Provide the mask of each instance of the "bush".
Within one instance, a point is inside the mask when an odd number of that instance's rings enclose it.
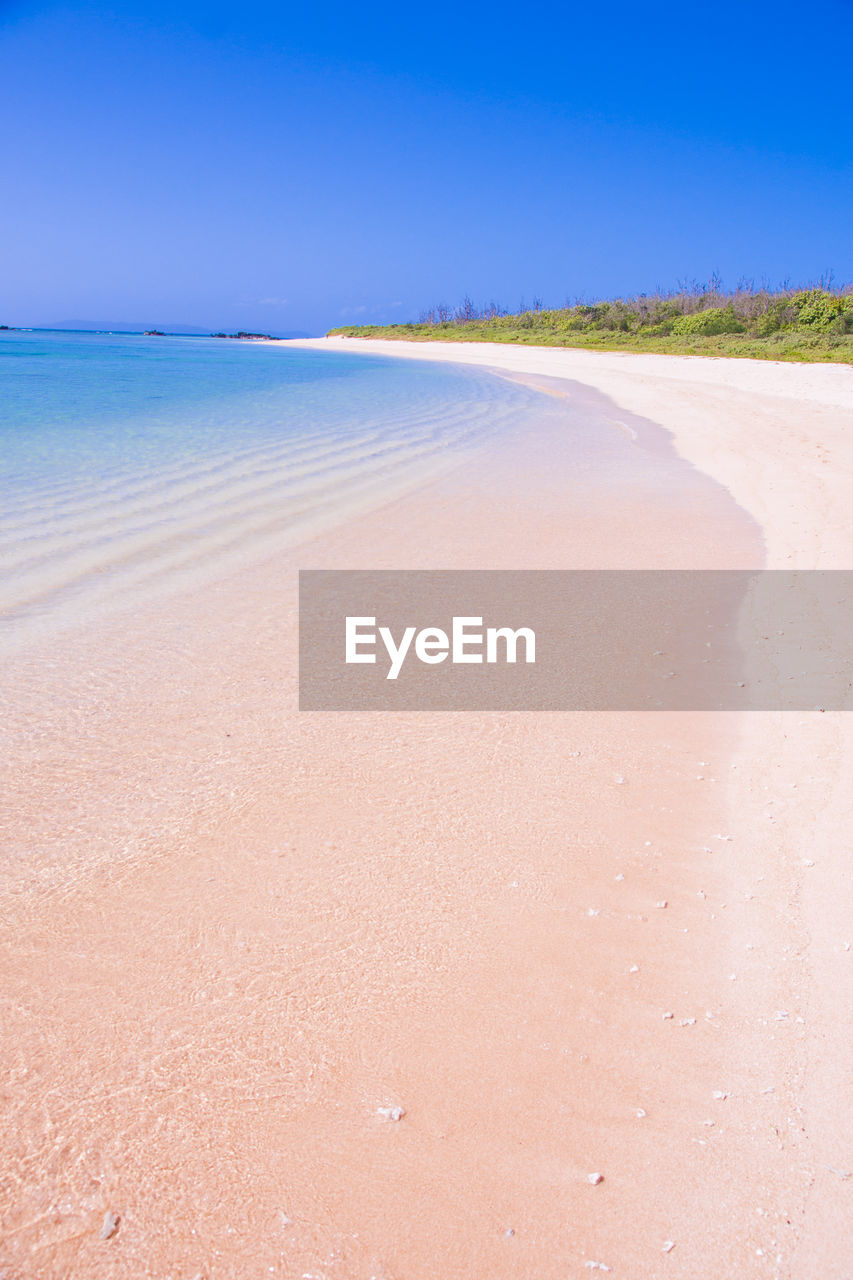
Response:
[[[849,334],[853,333],[853,294],[848,294],[841,297],[841,311],[834,327],[835,331],[844,334]]]
[[[771,308],[755,321],[754,330],[756,336],[763,337],[767,337],[779,331],[782,326],[782,321],[779,313],[777,309]]]
[[[670,336],[673,332],[673,328],[674,322],[670,319],[668,319],[656,324],[645,325],[641,331],[645,335],[654,337],[661,336]]]
[[[798,292],[791,299],[791,305],[796,308],[798,325],[824,332],[836,326],[836,322],[844,315],[846,298],[832,295],[819,288]]]
[[[784,327],[796,322],[796,311],[783,300],[772,304],[757,318],[754,324],[754,333],[760,337],[766,337],[776,333]]]
[[[675,292],[578,302],[547,310],[538,303],[514,315],[493,302],[478,308],[467,297],[460,306],[437,305],[422,313],[418,325],[350,328],[340,331],[355,336],[431,337],[617,349],[689,351],[755,357],[853,362],[853,286],[834,288],[825,283],[804,287],[754,288],[752,281],[741,281],[735,291],[724,291],[717,276],[706,285],[688,281]]]
[[[681,336],[696,335],[715,335],[745,332],[745,326],[737,319],[732,306],[705,309],[690,315],[681,316],[673,323],[672,330],[673,334]]]

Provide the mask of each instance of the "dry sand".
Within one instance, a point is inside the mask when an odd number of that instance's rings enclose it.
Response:
[[[592,442],[579,469],[575,440],[508,438],[481,459],[218,586],[37,648],[7,665],[3,773],[4,1086],[0,1274],[7,1280],[47,1277],[335,1277],[386,1280],[585,1276],[596,1262],[631,1280],[756,1276],[849,1280],[853,1190],[851,1079],[853,936],[849,858],[851,736],[843,715],[300,715],[295,709],[296,567],[849,567],[853,376],[847,369],[489,347],[368,343],[369,352],[479,362],[527,378],[613,416],[613,434]]]

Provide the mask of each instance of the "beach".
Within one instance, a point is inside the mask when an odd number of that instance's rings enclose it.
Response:
[[[288,348],[469,364],[521,381],[573,413],[578,432],[567,439],[558,419],[496,438],[385,500],[374,499],[295,543],[118,617],[36,641],[8,659],[4,679],[4,954],[2,1274],[7,1277],[295,1277],[394,1280],[612,1275],[685,1280],[747,1276],[849,1280],[853,1145],[853,935],[849,854],[853,736],[844,713],[301,713],[296,709],[298,568],[850,568],[853,374],[848,368],[488,346],[321,339]]]

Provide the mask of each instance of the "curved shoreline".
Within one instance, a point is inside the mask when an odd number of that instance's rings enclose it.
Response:
[[[761,909],[740,908],[731,932],[752,952],[763,949],[765,970],[785,974],[781,982],[763,978],[766,997],[774,987],[787,1023],[792,1003],[801,1043],[788,1061],[786,1135],[792,1185],[804,1188],[793,1250],[783,1248],[775,1274],[797,1280],[845,1276],[844,1242],[849,1221],[849,1185],[843,1175],[853,1167],[853,1100],[848,1049],[853,1040],[853,893],[846,837],[853,813],[853,726],[843,710],[827,714],[755,714],[741,718],[740,741],[727,786],[727,827],[745,858],[739,888],[746,905],[762,898]],[[807,366],[758,361],[574,351],[484,344],[414,343],[322,338],[305,344],[320,349],[379,351],[384,355],[475,364],[591,385],[631,412],[646,415],[668,431],[679,454],[723,485],[762,528],[767,568],[849,569],[853,556],[849,511],[853,485],[853,371],[844,366]],[[762,999],[741,1030],[754,1041],[757,1062],[776,1036]]]
[[[849,568],[853,553],[853,538],[847,530],[846,509],[853,481],[853,445],[848,424],[853,413],[853,369],[844,366],[808,365],[692,356],[616,353],[472,343],[467,344],[327,338],[289,341],[279,345],[483,366],[503,371],[577,381],[602,391],[630,411],[649,417],[671,433],[677,450],[690,462],[725,485],[737,500],[760,524],[768,546],[767,568]],[[803,518],[794,528],[791,513],[800,510]]]

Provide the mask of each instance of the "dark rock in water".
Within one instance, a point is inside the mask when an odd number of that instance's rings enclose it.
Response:
[[[251,340],[274,340],[274,336],[266,333],[257,333],[246,331],[240,331],[230,334],[223,332],[217,332],[210,335],[211,337],[220,338]]]
[[[144,336],[166,336],[164,331],[160,331],[155,329],[151,329],[153,330],[144,331]]]

